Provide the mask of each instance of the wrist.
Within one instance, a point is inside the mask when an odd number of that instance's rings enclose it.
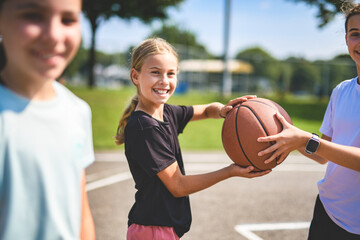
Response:
[[[223,109],[225,105],[223,105],[221,104],[218,109],[218,116],[221,118],[226,118],[226,115],[223,115],[221,110]]]
[[[302,137],[302,146],[305,148],[308,141],[312,136],[312,133],[308,132],[304,132],[304,135]]]
[[[305,148],[305,152],[310,155],[311,155],[317,152],[318,148],[320,145],[320,138],[318,134],[314,133],[312,133],[310,137],[308,135],[308,140],[306,142]]]

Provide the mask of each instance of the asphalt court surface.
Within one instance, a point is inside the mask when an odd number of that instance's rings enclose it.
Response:
[[[205,190],[191,195],[190,197],[193,219],[191,230],[180,239],[185,240],[231,240],[235,239],[244,240],[300,240],[307,239],[308,227],[312,217],[313,209],[317,193],[317,181],[324,176],[326,165],[321,165],[298,154],[291,154],[282,164],[278,166],[268,175],[254,179],[232,178],[219,183]],[[87,189],[91,208],[95,223],[97,239],[103,240],[126,239],[127,221],[127,215],[134,201],[135,188],[128,167],[124,153],[120,151],[112,152],[97,152],[95,163],[88,167],[86,171],[87,177]],[[216,170],[231,163],[225,152],[183,152],[183,157],[187,174],[196,174]]]

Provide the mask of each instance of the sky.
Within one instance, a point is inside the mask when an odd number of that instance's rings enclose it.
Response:
[[[303,57],[309,60],[328,60],[339,54],[347,53],[347,48],[345,42],[344,17],[339,15],[330,23],[322,28],[318,28],[319,21],[316,17],[317,9],[304,3],[298,3],[288,0],[231,0],[229,47],[229,56],[234,57],[238,52],[251,47],[260,47],[278,59],[285,59],[290,56]],[[185,0],[176,8],[168,8],[169,23],[178,24],[180,28],[188,30],[195,34],[198,41],[206,47],[213,54],[221,56],[224,52],[224,16],[225,0]],[[130,21],[117,18],[113,18],[101,24],[97,33],[97,49],[109,53],[128,51],[130,46],[136,45],[149,36],[153,30],[161,26],[161,21],[155,21],[150,24],[144,24],[136,18]],[[82,27],[83,39],[85,47],[89,46],[91,34],[89,22],[83,17]]]

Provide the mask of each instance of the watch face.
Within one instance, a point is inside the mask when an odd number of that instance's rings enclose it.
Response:
[[[306,145],[306,150],[311,153],[317,152],[316,151],[319,146],[319,142],[314,140],[315,139],[310,139],[308,142],[307,147]]]

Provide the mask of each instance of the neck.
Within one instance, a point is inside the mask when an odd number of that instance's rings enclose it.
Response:
[[[0,76],[0,83],[12,91],[28,99],[33,100],[44,101],[53,99],[56,95],[55,91],[53,88],[53,80],[43,80],[45,79],[37,80],[33,80],[12,74],[6,71],[3,71]]]
[[[135,110],[136,111],[142,111],[150,115],[154,118],[160,121],[163,121],[163,114],[164,104],[162,104],[159,106],[151,106],[144,104],[140,99]]]
[[[6,86],[6,85],[1,76],[0,74],[0,85]]]

